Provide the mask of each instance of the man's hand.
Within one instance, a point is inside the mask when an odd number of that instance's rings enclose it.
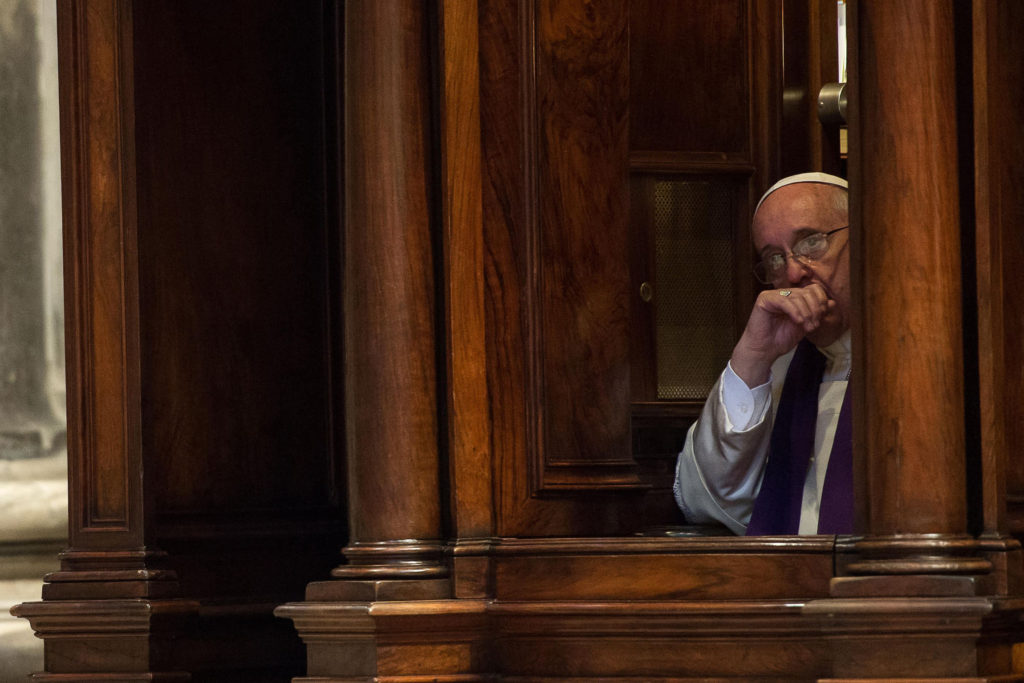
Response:
[[[826,314],[836,306],[820,284],[812,283],[806,287],[798,288],[765,290],[759,295],[742,336],[734,349],[730,362],[733,370],[749,387],[755,387],[769,381],[771,364],[778,358],[794,348],[803,337],[817,329]]]

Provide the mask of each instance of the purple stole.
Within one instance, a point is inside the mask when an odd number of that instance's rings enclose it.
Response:
[[[819,390],[827,358],[811,343],[803,339],[797,347],[786,375],[771,436],[769,454],[761,487],[756,500],[746,535],[798,534],[804,484],[813,453]],[[843,401],[823,487],[817,533],[822,534],[844,534],[853,532],[853,498],[851,392],[847,391]]]

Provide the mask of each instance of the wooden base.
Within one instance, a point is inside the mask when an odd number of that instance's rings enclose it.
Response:
[[[1024,601],[991,595],[991,585],[1007,586],[995,548],[987,551],[995,571],[981,576],[949,575],[835,576],[836,545],[832,537],[725,538],[631,538],[597,539],[494,539],[453,549],[454,599],[414,599],[397,597],[440,590],[445,581],[366,582],[334,581],[310,583],[306,602],[283,605],[274,613],[292,620],[307,648],[308,674],[303,683],[452,681],[616,681],[769,681],[868,680],[1017,681],[1012,648],[1024,635],[1017,624],[1024,613]],[[1020,550],[1012,543],[1003,550],[1015,556]]]
[[[192,680],[188,673],[172,671],[173,643],[190,625],[197,615],[199,603],[183,600],[123,600],[50,601],[23,603],[12,608],[12,614],[29,620],[38,637],[44,639],[46,672],[34,675],[34,680],[171,681]]]

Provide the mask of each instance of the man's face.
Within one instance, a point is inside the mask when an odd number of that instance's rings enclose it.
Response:
[[[767,198],[755,214],[752,230],[754,244],[761,259],[772,253],[791,255],[786,261],[786,268],[772,286],[779,288],[805,287],[813,283],[819,283],[837,306],[826,317],[818,329],[807,335],[808,340],[820,347],[827,346],[840,337],[850,325],[849,230],[836,232],[830,239],[828,251],[819,259],[805,263],[791,256],[792,247],[801,239],[813,233],[823,233],[848,225],[848,212],[835,204],[834,193],[843,190],[819,183],[797,183],[779,188]]]

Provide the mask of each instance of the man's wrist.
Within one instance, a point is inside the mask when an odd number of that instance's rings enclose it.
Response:
[[[739,354],[734,353],[729,362],[733,371],[747,386],[752,388],[763,384],[769,381],[772,362],[764,359],[756,358],[752,358]]]

